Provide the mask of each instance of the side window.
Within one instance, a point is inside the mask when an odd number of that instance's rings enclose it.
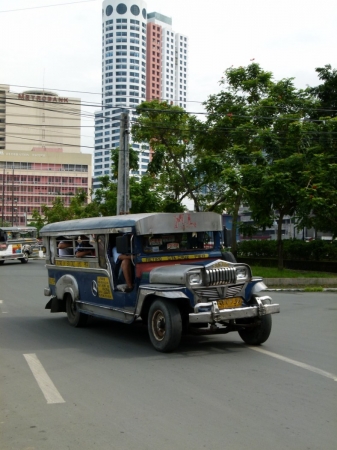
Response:
[[[74,256],[74,252],[75,244],[74,238],[71,236],[61,236],[57,238],[57,243],[56,241],[57,247],[57,255],[60,257]]]

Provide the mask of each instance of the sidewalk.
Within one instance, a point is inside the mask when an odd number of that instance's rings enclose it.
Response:
[[[337,278],[266,278],[263,280],[266,285],[269,291],[305,291],[305,288],[310,287],[322,287],[324,292],[337,292]]]

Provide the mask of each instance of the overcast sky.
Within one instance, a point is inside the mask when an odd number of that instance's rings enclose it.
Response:
[[[313,86],[319,84],[314,68],[329,64],[337,68],[336,38],[337,34],[337,0],[282,0],[278,2],[270,0],[238,0],[234,1],[218,0],[147,0],[147,12],[156,11],[172,18],[174,31],[183,33],[189,37],[189,74],[188,111],[193,112],[202,112],[202,103],[210,95],[219,91],[219,81],[225,69],[231,66],[248,65],[253,58],[266,70],[272,71],[276,80],[293,76],[297,87]],[[9,84],[12,92],[19,92],[32,87],[50,89],[62,95],[80,97],[82,101],[83,125],[82,140],[82,151],[92,152],[94,144],[93,111],[98,109],[88,105],[99,105],[101,86],[101,0],[81,1],[77,0],[0,0],[0,84]]]

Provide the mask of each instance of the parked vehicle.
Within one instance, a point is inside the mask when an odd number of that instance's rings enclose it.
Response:
[[[39,250],[37,238],[37,229],[34,227],[0,227],[0,266],[7,260],[18,260],[22,263],[27,263],[30,256],[37,255]]]
[[[46,249],[46,265],[48,272],[48,286],[44,292],[46,296],[52,296],[45,307],[53,312],[66,312],[70,324],[76,327],[83,326],[90,315],[114,320],[130,324],[140,318],[147,324],[150,340],[155,349],[162,352],[171,351],[179,345],[183,333],[218,334],[236,331],[247,344],[258,345],[268,340],[271,329],[271,314],[279,312],[279,304],[273,304],[269,296],[258,296],[259,292],[266,288],[261,278],[254,278],[248,265],[234,262],[233,254],[221,252],[222,224],[221,215],[208,212],[195,213],[152,213],[81,219],[49,224],[40,230]],[[112,256],[114,246],[118,254],[130,255],[132,263],[132,288],[127,288],[120,268]],[[80,237],[81,250],[88,249],[87,256],[79,258],[78,242]],[[71,251],[59,256],[59,249],[66,247]]]

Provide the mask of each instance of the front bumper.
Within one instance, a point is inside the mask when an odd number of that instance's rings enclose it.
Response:
[[[1,260],[3,261],[7,260],[20,259],[25,257],[24,253],[13,253],[15,254],[10,253],[12,254],[5,254],[0,256],[0,262]]]
[[[278,313],[280,312],[280,308],[279,304],[272,304],[270,296],[265,296],[261,297],[255,297],[256,302],[253,306],[227,309],[219,309],[216,301],[195,304],[194,313],[189,313],[189,323],[209,323],[224,322],[229,320],[246,318],[259,317],[270,314]],[[207,308],[211,308],[209,310],[203,312],[198,310]]]

